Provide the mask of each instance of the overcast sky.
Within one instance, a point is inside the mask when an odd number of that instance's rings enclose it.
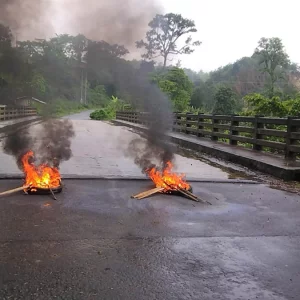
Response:
[[[225,65],[245,56],[251,56],[256,48],[258,42],[261,37],[277,37],[281,38],[288,54],[293,62],[300,64],[300,37],[299,30],[300,8],[300,0],[186,0],[154,0],[164,6],[164,12],[180,13],[183,17],[192,19],[195,21],[198,32],[194,34],[194,38],[201,41],[202,45],[191,55],[184,55],[173,60],[174,65],[180,58],[182,67],[186,67],[199,71],[199,70],[210,71]],[[68,10],[66,7],[72,7],[70,3],[74,3],[81,0],[42,0],[56,3],[61,12],[54,19],[55,27],[58,33],[73,31],[66,23]],[[62,6],[69,1],[70,6]],[[100,3],[107,0],[98,0]],[[114,0],[114,3],[123,0]],[[144,0],[142,3],[151,1]],[[97,17],[101,19],[101,15]],[[129,10],[134,9],[129,7]]]
[[[277,37],[281,38],[292,61],[300,64],[300,36],[299,31],[300,9],[300,0],[212,0],[161,0],[164,6],[166,12],[180,13],[183,17],[193,19],[198,30],[194,37],[203,43],[193,54],[180,57],[182,66],[197,70],[209,71],[232,62],[244,56],[249,56],[253,53],[258,41],[262,37]]]

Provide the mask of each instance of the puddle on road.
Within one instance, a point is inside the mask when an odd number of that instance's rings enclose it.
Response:
[[[300,183],[296,181],[291,181],[287,182],[283,180],[273,177],[270,175],[264,174],[258,171],[253,171],[247,168],[227,162],[206,154],[198,152],[178,146],[177,149],[177,154],[182,156],[203,162],[206,166],[206,168],[210,168],[214,173],[214,169],[222,170],[223,173],[227,175],[227,179],[238,180],[251,180],[265,184],[272,188],[298,194],[300,196]]]
[[[232,180],[236,179],[245,180],[259,180],[255,173],[245,168],[226,162],[225,162],[213,157],[210,157],[205,154],[177,146],[177,155],[178,155],[198,161],[202,162],[204,170],[200,170],[205,172],[207,170],[211,175],[215,175],[215,179],[232,179]],[[220,177],[221,174],[221,178]]]

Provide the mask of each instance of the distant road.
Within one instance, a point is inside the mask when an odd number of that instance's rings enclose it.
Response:
[[[64,119],[79,120],[90,120],[90,113],[94,111],[95,110],[86,110],[88,111],[79,112],[81,113],[74,114],[67,116],[63,117]]]

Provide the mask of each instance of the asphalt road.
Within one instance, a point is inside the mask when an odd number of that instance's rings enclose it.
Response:
[[[230,174],[198,160],[176,154],[175,170],[186,173],[187,177],[208,180],[216,180],[216,183],[192,182],[195,194],[211,202],[212,206],[199,204],[177,196],[157,195],[140,201],[131,199],[131,195],[152,187],[148,180],[128,180],[129,177],[144,177],[126,152],[129,141],[140,136],[126,128],[113,126],[108,123],[89,120],[89,111],[66,117],[72,120],[76,134],[72,144],[73,157],[61,165],[61,171],[65,178],[74,176],[96,177],[116,177],[124,179],[98,180],[64,180],[64,189],[55,202],[50,196],[33,196],[18,194],[0,199],[0,299],[28,300],[79,299],[171,300],[180,299],[211,300],[281,300],[300,299],[300,217],[299,196],[270,188],[261,184],[236,183],[232,180],[227,180]],[[0,175],[21,175],[12,157],[0,152]],[[0,192],[20,185],[20,180],[2,180],[0,182]],[[33,136],[39,131],[38,124],[31,127]]]
[[[139,201],[129,197],[152,186],[147,180],[64,180],[64,191],[58,195],[58,201],[52,200],[50,196],[32,196],[19,194],[0,199],[0,299],[35,299],[39,300],[62,299],[121,299],[130,300],[157,299],[234,300],[245,299],[276,300],[299,299],[300,291],[300,236],[300,197],[258,184],[206,183],[193,183],[194,193],[212,202],[212,206],[195,203],[179,196],[159,195]],[[1,191],[21,185],[18,180],[0,180]]]

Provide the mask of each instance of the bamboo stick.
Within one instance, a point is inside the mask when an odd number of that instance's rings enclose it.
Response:
[[[148,195],[148,194],[153,192],[154,193],[160,192],[161,191],[165,189],[163,188],[157,187],[152,189],[151,189],[140,193],[135,195],[131,196],[131,198],[135,198],[138,199],[139,197],[143,197],[144,195]]]
[[[150,191],[146,194],[143,195],[137,198],[136,199],[140,200],[150,196],[154,194],[164,190],[164,188],[160,188],[158,191],[158,189],[154,189]]]
[[[185,190],[186,193],[198,199],[198,201],[200,201],[207,204],[212,205],[212,203],[208,201],[202,199],[190,192],[191,191]]]
[[[175,190],[179,192],[191,200],[195,201],[196,202],[200,202],[198,198],[194,195],[191,195],[185,192],[187,191],[183,189],[177,189]]]
[[[28,185],[26,186],[24,186],[13,189],[0,193],[0,197],[2,196],[6,196],[12,194],[23,190],[27,190],[30,186]]]
[[[54,200],[58,200],[57,199],[51,187],[49,187],[49,189],[54,199]]]
[[[164,190],[164,188],[154,188],[156,189],[152,189],[135,198],[136,199],[140,200],[150,196],[156,193],[158,193]]]

